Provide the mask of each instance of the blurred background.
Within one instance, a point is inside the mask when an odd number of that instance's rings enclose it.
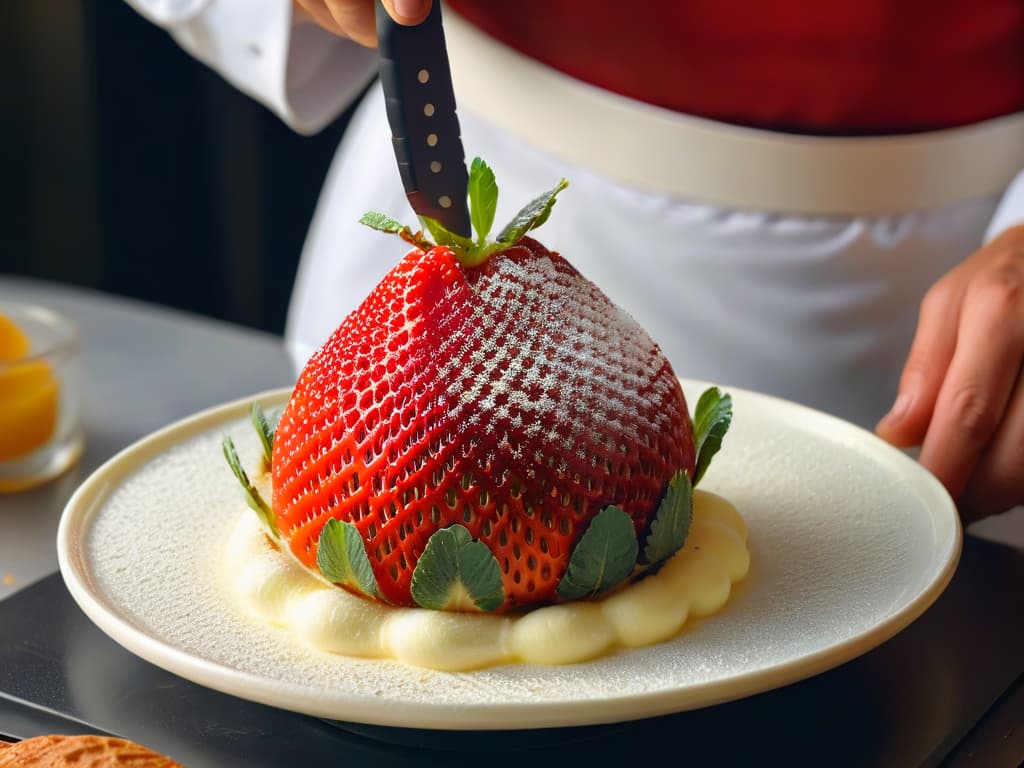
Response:
[[[300,252],[322,183],[349,115],[343,115],[315,137],[299,137],[262,106],[240,93],[178,47],[170,37],[119,0],[5,0],[0,3],[0,89],[4,104],[0,130],[0,271],[72,284],[168,305],[280,334]]]

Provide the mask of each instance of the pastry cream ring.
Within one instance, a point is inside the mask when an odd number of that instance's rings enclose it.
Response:
[[[654,574],[595,600],[553,604],[514,615],[450,612],[392,606],[352,594],[317,577],[269,539],[253,513],[243,512],[229,540],[225,564],[246,609],[259,619],[284,628],[304,644],[322,651],[360,657],[390,658],[410,665],[445,671],[463,671],[505,663],[570,664],[594,658],[618,648],[640,647],[667,640],[679,633],[688,620],[720,611],[730,597],[733,584],[745,578],[750,566],[745,523],[734,507],[721,497],[698,489],[694,495],[693,521],[685,546]]]

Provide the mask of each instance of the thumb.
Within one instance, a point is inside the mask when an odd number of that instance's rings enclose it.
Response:
[[[431,0],[384,0],[384,4],[392,18],[400,24],[415,25],[425,20],[432,6]]]

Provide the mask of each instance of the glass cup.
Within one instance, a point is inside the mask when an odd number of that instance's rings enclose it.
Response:
[[[80,408],[81,371],[77,328],[70,320],[45,307],[0,301],[0,492],[18,491],[41,484],[68,469],[82,455],[83,435]]]

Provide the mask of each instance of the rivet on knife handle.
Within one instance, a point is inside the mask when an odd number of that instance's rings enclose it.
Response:
[[[393,22],[381,2],[377,3],[376,17],[378,38],[380,78],[385,96],[394,149],[404,187],[411,206],[418,215],[436,219],[452,232],[471,238],[471,225],[466,198],[468,177],[442,25],[440,0],[434,0],[428,18],[417,26],[406,26]]]

